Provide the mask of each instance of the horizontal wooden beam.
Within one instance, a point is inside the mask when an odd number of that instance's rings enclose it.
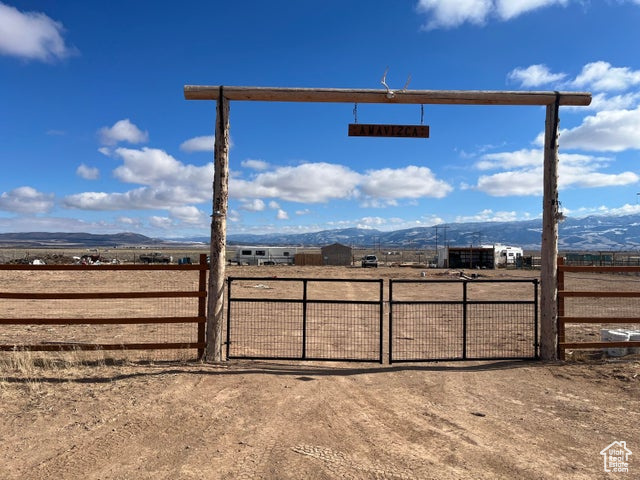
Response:
[[[202,316],[196,317],[154,317],[106,318],[102,317],[92,318],[0,318],[0,325],[96,325],[141,324],[198,323],[204,324],[206,321],[206,317]]]
[[[636,298],[640,297],[640,291],[558,291],[558,297],[563,298],[575,297],[596,298]]]
[[[0,292],[0,299],[46,300],[83,300],[102,299],[163,298],[183,298],[206,297],[206,291],[157,291],[153,292],[88,292],[56,293],[48,293],[30,292],[26,293],[20,292]]]
[[[575,266],[563,265],[558,267],[558,271],[564,272],[585,273],[640,273],[640,266]]]
[[[640,317],[617,317],[613,318],[601,317],[574,317],[558,316],[558,322],[564,324],[634,324],[640,324]]]
[[[223,94],[228,100],[245,101],[300,102],[353,103],[413,104],[455,104],[478,105],[551,105],[558,99],[560,105],[585,106],[591,104],[591,94],[586,92],[521,91],[414,90],[398,91],[390,93],[383,89],[345,89],[311,88],[261,87],[231,86],[222,86]],[[218,100],[221,90],[221,86],[184,85],[184,95],[186,100]]]
[[[203,342],[190,342],[188,343],[134,343],[112,344],[65,343],[55,344],[34,344],[12,345],[0,345],[0,351],[89,351],[112,350],[146,350],[169,349],[184,349],[203,348],[207,345]]]
[[[588,349],[623,348],[627,347],[632,348],[636,348],[640,347],[640,341],[621,341],[619,342],[560,342],[558,347],[565,349]]]

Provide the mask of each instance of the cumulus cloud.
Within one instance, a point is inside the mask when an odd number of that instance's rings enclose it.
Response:
[[[595,151],[607,151],[618,152],[629,149],[640,149],[640,112],[640,106],[632,110],[607,110],[598,112],[593,116],[586,117],[581,124],[577,127],[560,131],[560,140],[562,148],[572,148]]]
[[[207,217],[206,213],[194,206],[188,206],[169,207],[169,211],[171,218],[176,219],[184,223],[196,225],[203,224],[207,221]]]
[[[542,195],[543,185],[543,150],[531,150],[489,155],[477,164],[483,169],[498,169],[505,170],[494,174],[481,175],[473,188],[493,196],[519,196]],[[636,173],[629,171],[618,173],[605,173],[601,171],[612,163],[612,159],[576,154],[559,154],[559,188],[579,187],[588,188],[629,185],[638,182],[640,178]]]
[[[200,136],[189,139],[183,142],[180,146],[181,151],[189,152],[206,151],[213,152],[214,148],[215,140],[214,134],[209,136]]]
[[[174,223],[172,219],[168,217],[156,216],[150,216],[149,219],[149,223],[152,227],[161,229],[168,230],[174,226]]]
[[[12,190],[8,192],[3,192],[0,196],[0,210],[22,214],[31,214],[48,213],[54,208],[54,194],[48,194],[40,192],[33,188],[28,186],[24,186]]]
[[[285,220],[289,219],[288,213],[284,210],[282,209],[278,209],[277,214],[277,219],[280,220]]]
[[[433,172],[427,167],[410,166],[400,169],[392,169],[388,168],[377,170],[368,171],[361,182],[361,189],[363,193],[371,197],[383,199],[418,198],[424,197],[443,198],[454,189],[448,183],[437,179]]]
[[[603,61],[598,61],[587,64],[583,67],[581,72],[570,85],[579,88],[588,88],[600,91],[621,91],[640,84],[640,70],[632,70],[627,67],[613,67],[610,63]]]
[[[280,198],[287,201],[316,203],[338,198],[348,198],[354,195],[361,175],[344,166],[320,162],[322,163],[308,163],[293,167],[278,167],[271,171],[259,173],[251,180],[232,178],[229,185],[230,195],[239,198]]]
[[[39,12],[22,12],[15,8],[0,2],[0,54],[8,55],[23,58],[50,62],[57,59],[63,59],[77,52],[75,48],[67,46],[63,37],[65,29],[62,24]]]
[[[425,197],[442,198],[452,191],[452,187],[442,180],[438,180],[431,170],[425,167],[410,166],[400,169],[386,169],[369,171],[363,174],[354,171],[345,166],[320,162],[303,164],[295,167],[279,167],[269,171],[260,173],[250,180],[232,178],[230,182],[230,195],[239,198],[279,198],[283,200],[304,203],[322,203],[334,199],[364,198],[363,203],[370,206],[383,206],[395,203],[396,199],[405,198],[413,199]]]
[[[483,25],[490,19],[496,17],[502,21],[510,20],[523,14],[537,9],[554,5],[567,5],[570,0],[521,0],[517,1],[511,0],[419,0],[417,6],[419,12],[427,15],[428,21],[423,27],[428,30],[439,28],[454,28],[466,23],[477,25]]]
[[[64,205],[70,208],[94,210],[145,209],[168,208],[196,204],[211,200],[211,178],[213,178],[213,165],[197,166],[183,164],[162,150],[146,148],[140,149],[117,148],[113,153],[114,157],[122,159],[124,163],[113,171],[115,178],[123,182],[139,184],[144,186],[123,193],[85,192],[67,196],[64,200]]]
[[[499,211],[495,212],[490,209],[485,209],[473,215],[456,217],[455,222],[459,223],[478,222],[507,222],[511,221],[522,220],[522,216],[518,215],[516,211]]]
[[[508,75],[508,79],[518,83],[523,87],[529,88],[557,82],[563,80],[567,75],[563,73],[552,73],[546,65],[541,64],[537,64],[524,68],[517,68],[511,71]]]
[[[102,127],[98,132],[99,138],[102,145],[115,145],[121,142],[125,142],[135,144],[144,143],[148,141],[148,132],[142,131],[128,119],[124,119],[117,122],[112,127]]]
[[[245,168],[251,169],[253,170],[262,171],[266,170],[269,166],[270,165],[266,162],[261,160],[248,159],[246,160],[241,162],[241,166]]]
[[[242,204],[240,208],[247,211],[256,212],[264,211],[266,207],[264,201],[260,199],[253,199],[255,200],[245,202]]]
[[[95,180],[99,178],[99,169],[95,167],[90,167],[82,163],[76,170],[76,174],[82,178],[88,180]]]

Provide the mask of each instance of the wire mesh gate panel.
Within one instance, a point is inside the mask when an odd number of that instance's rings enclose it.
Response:
[[[526,359],[538,358],[538,279],[520,280],[389,280],[389,363],[398,362],[449,360]]]
[[[344,361],[373,361],[382,363],[383,321],[383,280],[274,278],[270,277],[229,277],[228,281],[227,310],[227,358]]]

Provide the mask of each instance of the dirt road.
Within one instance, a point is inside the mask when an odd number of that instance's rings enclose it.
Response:
[[[313,479],[546,478],[607,478],[599,451],[615,440],[624,440],[632,451],[640,453],[640,360],[611,363],[556,365],[521,362],[445,363],[402,366],[249,362],[221,366],[201,364],[115,365],[61,365],[18,369],[4,364],[0,373],[1,434],[0,477],[4,479],[219,479]],[[630,456],[630,472],[614,478],[638,478],[640,461]]]

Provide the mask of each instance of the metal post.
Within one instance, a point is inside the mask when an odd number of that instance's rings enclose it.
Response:
[[[302,359],[306,359],[307,341],[307,288],[308,280],[303,278],[303,297],[302,310],[303,308],[302,314],[303,318],[302,319],[303,323],[302,328],[302,333],[303,337],[302,340]]]
[[[462,356],[463,360],[467,358],[467,305],[467,285],[468,283],[465,279],[463,282],[463,351]]]

